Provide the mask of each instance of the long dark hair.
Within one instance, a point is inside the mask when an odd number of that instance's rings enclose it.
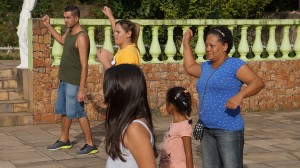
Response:
[[[149,124],[149,128],[154,137],[152,117],[148,103],[147,94],[147,90],[146,83],[144,75],[142,71],[138,66],[130,64],[119,64],[121,65],[114,66],[110,68],[105,72],[103,86],[104,100],[107,105],[105,129],[106,129],[106,140],[105,138],[106,145],[105,149],[107,154],[113,159],[119,158],[123,161],[125,161],[122,155],[122,151],[120,149],[120,143],[124,144],[124,137],[123,132],[126,127],[134,120],[140,118],[145,118]],[[155,139],[153,147],[155,155],[156,155]]]
[[[126,32],[131,31],[132,33],[130,39],[131,43],[134,43],[138,49],[137,40],[138,42],[138,40],[140,28],[138,24],[134,23],[129,20],[123,19],[119,20],[115,23],[115,25],[120,24],[120,25]]]
[[[166,98],[167,103],[173,104],[178,112],[183,115],[187,115],[187,116],[189,120],[189,124],[192,124],[191,113],[191,96],[189,92],[184,88],[182,87],[174,87],[170,89],[169,89],[167,93]]]

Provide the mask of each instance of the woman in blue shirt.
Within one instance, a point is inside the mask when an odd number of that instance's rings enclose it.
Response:
[[[210,29],[206,36],[205,46],[206,56],[208,60],[200,65],[196,63],[193,57],[191,48],[189,43],[193,35],[192,30],[187,30],[183,37],[184,65],[186,72],[192,76],[198,78],[196,88],[199,95],[199,115],[205,127],[201,144],[202,159],[204,168],[243,168],[243,162],[244,130],[244,122],[240,112],[240,105],[243,99],[256,94],[261,91],[264,86],[262,79],[243,61],[238,58],[229,57],[228,54],[233,46],[232,35],[231,31],[226,26],[221,26]],[[247,85],[241,89],[243,84]]]

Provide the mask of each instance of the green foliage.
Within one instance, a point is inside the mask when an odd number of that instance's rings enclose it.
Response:
[[[14,12],[17,11],[21,11],[22,3],[24,2],[17,0],[2,0],[2,1],[0,4],[0,46],[17,46],[18,44],[18,38],[16,33],[17,31],[18,21],[19,17],[19,13]]]
[[[260,16],[263,11],[265,6],[269,4],[272,0],[209,0],[211,1],[203,0],[162,0],[160,8],[165,14],[165,18],[172,19],[180,19],[178,18],[190,19],[238,19],[255,18]]]
[[[223,2],[227,5],[224,5],[222,8],[223,14],[223,18],[228,19],[232,18],[236,19],[240,19],[257,18],[261,16],[264,9],[270,2],[271,4],[271,0],[227,0],[222,0],[228,2]]]
[[[115,17],[121,19],[126,19],[130,18],[139,19],[162,18],[160,17],[161,15],[159,9],[160,0],[137,0],[133,1],[125,0],[110,0],[108,5],[112,10]],[[96,4],[98,8],[97,9],[92,11],[96,18],[106,18],[102,12],[100,10],[103,5],[104,7],[103,3],[98,2]]]

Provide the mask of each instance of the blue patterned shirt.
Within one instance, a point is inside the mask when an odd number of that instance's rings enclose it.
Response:
[[[229,57],[216,71],[212,67],[212,62],[208,61],[201,64],[201,75],[197,82],[196,86],[199,96],[199,113],[204,124],[208,128],[221,129],[234,131],[235,130],[242,130],[244,127],[244,122],[242,117],[240,113],[240,107],[234,110],[232,109],[228,109],[225,105],[228,100],[239,92],[243,83],[237,78],[236,74],[238,70],[245,62],[238,58]],[[207,82],[206,91],[204,94],[204,89]]]

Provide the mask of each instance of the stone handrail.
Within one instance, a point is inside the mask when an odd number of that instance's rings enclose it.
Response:
[[[232,55],[237,51],[239,54],[241,59],[245,61],[274,60],[283,60],[300,59],[300,19],[239,19],[186,19],[184,20],[132,20],[132,21],[140,24],[140,33],[138,42],[138,46],[142,57],[147,53],[143,39],[143,31],[146,26],[150,26],[152,31],[152,40],[149,51],[152,57],[151,61],[142,61],[142,63],[178,63],[182,60],[174,60],[174,57],[177,51],[173,38],[174,34],[173,31],[175,27],[180,27],[184,33],[191,26],[197,27],[197,34],[193,35],[198,39],[194,47],[194,51],[197,56],[196,61],[200,63],[204,61],[205,50],[204,37],[205,28],[209,26],[226,25],[235,34],[237,29],[240,36],[238,47],[234,46],[228,55]],[[86,27],[90,40],[90,47],[89,64],[99,64],[95,60],[97,48],[95,41],[95,30],[96,26],[104,26],[104,40],[103,47],[113,52],[112,33],[110,23],[108,19],[81,19],[80,23]],[[162,52],[161,44],[159,42],[159,28],[163,26],[167,27],[167,42],[163,51],[168,58],[164,60],[157,59]],[[59,65],[63,47],[58,42],[54,41],[52,49],[52,56],[54,59],[52,65]],[[61,31],[64,24],[63,19],[56,18],[51,19],[51,23],[59,33]],[[254,34],[254,40],[252,45],[248,45],[251,43],[248,38],[249,27],[255,29]],[[267,31],[267,44],[263,46],[262,36],[264,27]],[[282,53],[282,57],[276,57],[275,54],[278,50]],[[250,58],[246,56],[252,50],[254,56]],[[182,55],[183,51],[182,44],[178,52]],[[267,57],[261,57],[262,52],[267,52]],[[280,39],[278,44],[275,37],[279,36]],[[289,55],[293,50],[295,54],[293,57]]]

